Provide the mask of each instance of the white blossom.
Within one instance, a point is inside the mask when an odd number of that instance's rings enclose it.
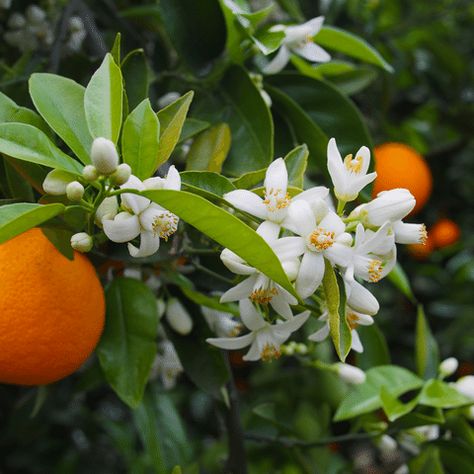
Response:
[[[92,248],[93,244],[93,240],[91,236],[85,232],[81,232],[73,235],[70,240],[71,246],[74,249],[81,252],[89,252]]]
[[[210,329],[219,337],[230,337],[237,336],[241,331],[243,327],[241,323],[235,319],[235,317],[230,313],[203,306],[202,305],[201,310],[206,321]]]
[[[183,368],[174,346],[169,340],[161,341],[158,346],[159,350],[154,363],[152,371],[159,375],[160,375],[164,388],[168,390],[175,386],[177,377],[183,372]]]
[[[193,322],[191,317],[186,309],[182,304],[177,298],[171,297],[167,302],[165,313],[166,320],[173,330],[181,335],[185,335],[189,334],[192,330],[193,326]]]
[[[340,378],[346,382],[352,384],[361,384],[365,382],[366,376],[365,372],[357,367],[344,363],[336,363],[335,366],[337,372]]]
[[[94,139],[91,150],[91,157],[92,163],[100,174],[108,175],[114,173],[119,163],[119,158],[114,144],[110,139],[99,137]]]

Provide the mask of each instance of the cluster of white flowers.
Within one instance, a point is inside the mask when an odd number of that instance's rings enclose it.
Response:
[[[370,325],[379,309],[378,301],[360,281],[374,283],[386,276],[396,264],[396,243],[425,243],[426,231],[424,224],[408,224],[401,221],[415,207],[415,199],[405,188],[382,192],[373,200],[357,207],[347,215],[343,212],[346,203],[355,200],[363,188],[376,178],[376,173],[367,173],[370,162],[370,150],[366,147],[360,148],[354,157],[348,154],[343,160],[333,138],[328,144],[328,168],[334,187],[333,191],[338,201],[337,212],[331,202],[328,188],[320,186],[311,188],[293,196],[288,193],[288,174],[284,160],[279,158],[269,166],[264,180],[265,193],[263,198],[248,190],[236,190],[224,195],[225,199],[236,208],[262,220],[257,231],[275,252],[301,300],[314,297],[322,282],[325,271],[325,259],[343,276],[347,299],[346,316],[348,324],[352,331],[352,349],[361,353],[363,348],[357,333],[357,325]],[[291,306],[297,304],[297,298],[228,249],[224,249],[221,255],[222,262],[232,272],[245,278],[222,295],[221,302],[239,301],[242,322],[251,332],[236,338],[212,338],[207,341],[223,349],[238,349],[251,345],[250,351],[243,357],[247,360],[268,359],[279,357],[281,344],[306,322],[311,312],[305,311],[294,317]],[[310,336],[309,340],[320,341],[329,335],[328,313],[324,309],[319,319],[324,322],[322,328]],[[276,317],[271,315],[270,308],[276,313]]]
[[[37,5],[32,4],[27,7],[24,14],[17,12],[12,13],[8,19],[7,25],[8,29],[4,34],[4,39],[8,44],[17,48],[23,52],[35,50],[51,46],[54,40],[54,21],[49,18],[46,11]],[[80,50],[83,42],[87,34],[82,19],[76,16],[73,16],[69,19],[67,33],[62,49],[64,54],[74,53]]]
[[[176,232],[179,221],[178,217],[157,204],[146,198],[137,194],[123,192],[120,196],[120,205],[117,196],[106,196],[95,211],[95,224],[102,228],[105,234],[111,241],[119,243],[128,243],[128,249],[132,257],[147,257],[157,252],[159,248],[161,239],[167,240],[170,236]],[[53,195],[66,195],[69,200],[81,202],[85,192],[85,185],[98,180],[107,180],[109,192],[115,185],[121,189],[138,191],[164,189],[180,190],[181,184],[180,176],[175,167],[171,166],[165,178],[153,177],[143,181],[131,174],[132,170],[129,165],[125,163],[119,164],[119,157],[113,142],[105,138],[100,137],[95,139],[92,145],[91,154],[92,165],[84,166],[80,183],[73,174],[60,170],[52,170],[46,177],[43,183],[43,188],[46,193]],[[92,237],[84,231],[73,236],[71,240],[72,247],[85,253],[91,250],[93,243]],[[130,242],[140,236],[140,243],[138,248]]]

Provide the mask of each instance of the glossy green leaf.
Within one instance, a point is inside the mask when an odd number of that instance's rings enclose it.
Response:
[[[120,64],[121,62],[121,34],[122,33],[118,32],[115,37],[113,45],[110,52],[116,64]]]
[[[219,302],[219,297],[214,297],[205,295],[199,292],[186,287],[181,287],[181,290],[186,297],[190,300],[196,304],[200,306],[204,306],[219,311],[232,314],[236,316],[240,315],[239,311],[235,305],[227,304]]]
[[[441,460],[449,473],[458,474],[474,474],[474,452],[464,443],[457,440],[443,440],[439,439],[431,444],[435,445],[439,449]]]
[[[391,362],[390,354],[387,342],[384,334],[376,324],[368,326],[359,326],[357,330],[363,346],[365,350],[361,353],[356,354],[357,366],[364,370],[368,370],[369,368],[381,365],[389,365]]]
[[[205,121],[193,118],[186,118],[182,128],[181,133],[179,140],[179,143],[184,142],[205,130],[210,127],[210,123]]]
[[[29,88],[31,97],[36,108],[49,125],[62,139],[83,163],[87,164],[91,162],[90,155],[92,140],[87,123],[84,108],[84,97],[85,91],[84,87],[70,79],[52,74],[34,73],[29,80]]]
[[[170,396],[166,393],[150,388],[145,394],[142,402],[133,413],[134,422],[154,472],[160,474],[168,474],[177,463],[187,463],[190,458],[190,448],[181,418]]]
[[[309,153],[307,145],[302,145],[297,147],[288,153],[284,158],[286,165],[288,173],[288,184],[291,186],[297,187],[302,189],[304,184],[304,179],[305,173],[307,166],[307,162]]]
[[[167,330],[167,335],[174,345],[185,372],[192,382],[200,389],[216,398],[222,398],[222,389],[229,380],[230,374],[226,364],[224,360],[222,352],[211,346],[206,342],[206,338],[213,336],[203,318],[198,317],[193,319],[193,328],[191,333],[187,336],[182,336],[171,330]]]
[[[42,194],[44,193],[42,186],[43,183],[48,171],[48,169],[40,165],[33,163],[25,161],[12,158],[8,156],[4,156],[4,160],[10,164],[25,181],[26,181],[37,191]]]
[[[25,180],[22,177],[10,163],[7,159],[3,160],[3,165],[8,191],[8,196],[19,201],[33,202],[37,200],[34,197],[33,191],[31,185]]]
[[[444,474],[444,470],[441,462],[439,450],[436,446],[426,446],[417,456],[410,460],[409,464],[410,474]]]
[[[181,179],[184,186],[186,188],[191,192],[201,195],[210,199],[221,198],[226,193],[236,189],[230,180],[224,176],[217,173],[204,171],[189,171],[181,173]]]
[[[418,305],[416,330],[415,351],[415,355],[417,371],[418,375],[426,379],[436,377],[440,360],[439,359],[439,351],[437,343],[430,330],[424,311],[422,304]]]
[[[17,203],[0,206],[0,243],[2,243],[60,214],[64,212],[65,206],[59,203],[43,205],[32,203]]]
[[[325,81],[302,76],[294,73],[285,73],[269,77],[266,81],[274,87],[278,88],[300,106],[316,125],[324,132],[327,137],[335,137],[342,156],[356,152],[362,146],[372,147],[372,140],[363,117],[352,101],[343,94],[334,86]],[[324,157],[320,159],[319,163],[324,162],[325,167],[327,142],[323,144],[324,150]],[[294,123],[295,133],[299,124]],[[289,120],[293,123],[291,116]],[[311,149],[310,144],[306,142]]]
[[[194,91],[189,91],[177,100],[160,110],[157,114],[160,124],[160,140],[157,158],[155,164],[155,170],[162,164],[167,161],[179,140],[184,123],[192,100],[194,95]]]
[[[77,161],[64,153],[52,143],[48,137],[40,130],[30,125],[21,123],[2,123],[0,126],[0,152],[17,159],[46,166],[50,168],[59,169],[76,174],[80,174],[83,166]]]
[[[383,386],[380,392],[380,397],[383,409],[388,419],[392,422],[405,415],[411,412],[415,408],[418,403],[418,396],[406,403],[402,403],[396,396],[394,396]]]
[[[472,403],[470,399],[460,393],[454,388],[442,381],[437,379],[433,379],[426,382],[421,391],[419,404],[439,408],[453,408],[466,405]]]
[[[445,420],[442,409],[435,409],[418,405],[415,410],[399,418],[392,423],[392,428],[395,430],[401,430],[413,428],[419,426],[423,426],[435,424],[438,425],[443,424]]]
[[[194,140],[190,149],[187,155],[186,164],[186,170],[198,170],[215,172],[220,173],[224,162],[227,156],[231,146],[231,132],[229,126],[225,123],[221,123],[215,125],[199,134]]]
[[[211,203],[202,197],[181,191],[165,190],[157,190],[153,191],[145,191],[141,193],[170,211],[221,245],[230,249],[243,259],[250,265],[254,267],[282,286],[292,294],[296,296],[295,291],[284,271],[278,258],[266,242],[252,229],[235,216]]]
[[[343,282],[339,280],[330,262],[325,258],[325,270],[322,284],[324,291],[329,319],[330,334],[339,359],[344,362],[351,348],[352,339],[351,332],[347,322],[346,313],[346,299],[345,288]]]
[[[366,372],[366,381],[350,390],[340,405],[335,415],[335,421],[340,421],[352,418],[356,416],[376,410],[382,406],[380,395],[381,388],[384,387],[388,393],[394,397],[398,397],[402,394],[420,387],[424,382],[411,372],[401,367],[388,365],[386,366],[381,366],[370,369]]]
[[[93,138],[102,137],[112,140],[116,144],[118,140],[122,123],[123,91],[122,74],[120,68],[113,59],[110,53],[107,53],[101,65],[92,76],[86,88],[84,100],[85,113],[89,130]]]
[[[71,245],[71,239],[73,232],[69,230],[55,227],[51,227],[47,225],[41,227],[42,232],[61,254],[65,256],[67,259],[72,260],[74,259],[74,251]]]
[[[268,28],[258,32],[254,35],[251,35],[251,39],[257,47],[264,55],[268,55],[274,52],[282,45],[285,35],[283,31],[272,31]]]
[[[226,41],[225,46],[226,54],[232,59],[234,63],[242,63],[244,59],[242,48],[240,46],[241,41],[246,35],[235,14],[225,0],[218,0],[223,13],[226,29]]]
[[[122,137],[122,153],[123,161],[131,166],[133,174],[142,180],[151,177],[155,170],[156,158],[158,154],[160,130],[160,126],[158,118],[152,108],[149,100],[145,99],[130,113],[124,123]]]
[[[0,92],[0,123],[7,122],[17,122],[29,124],[41,130],[47,134],[51,133],[50,132],[49,128],[44,120],[34,111],[18,105],[6,95]]]
[[[143,49],[136,49],[127,54],[121,63],[121,67],[129,109],[133,109],[144,100],[148,97],[149,85],[149,72],[146,57]]]
[[[143,283],[137,280],[128,278],[116,278],[106,290],[106,305],[107,309],[105,329],[98,347],[97,351],[101,367],[108,382],[122,401],[133,408],[137,407],[141,401],[152,365],[157,351],[156,340],[158,325],[158,316],[156,298],[150,289]]]
[[[389,72],[393,72],[393,68],[380,54],[380,53],[363,39],[351,33],[335,27],[323,26],[319,33],[315,37],[316,43],[324,47],[343,53],[347,55],[378,66]]]
[[[400,264],[397,262],[392,271],[388,274],[388,278],[396,288],[398,288],[412,303],[416,303],[416,299],[414,295],[408,278],[405,272]]]

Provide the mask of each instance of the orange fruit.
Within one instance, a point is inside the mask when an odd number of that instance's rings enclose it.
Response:
[[[90,261],[82,254],[75,252],[73,262],[64,257],[44,235],[39,228],[34,228],[0,245],[0,382],[23,385],[44,385],[58,380],[77,370],[89,356],[96,346],[104,326],[105,304],[102,286]]]
[[[447,218],[442,218],[436,222],[433,226],[430,231],[431,238],[435,247],[442,248],[453,244],[459,240],[461,232],[459,226],[453,221]]]
[[[373,198],[381,191],[397,188],[406,188],[412,193],[416,200],[416,204],[414,209],[411,214],[415,214],[421,210],[431,195],[432,187],[432,175],[430,169],[423,157],[412,148],[404,144],[398,143],[385,143],[375,148],[374,152],[375,156],[375,170],[377,173],[377,177],[374,182],[373,193]]]
[[[424,244],[420,243],[416,244],[411,244],[407,246],[408,250],[412,257],[418,260],[426,260],[431,254],[435,248],[432,237],[431,238],[431,233],[428,233],[428,236]]]

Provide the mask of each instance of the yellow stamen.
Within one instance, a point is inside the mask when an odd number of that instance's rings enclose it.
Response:
[[[310,245],[319,251],[325,250],[333,245],[335,236],[335,232],[327,231],[319,226],[310,234],[308,238]]]
[[[371,260],[368,266],[369,280],[371,282],[377,282],[381,279],[382,275],[383,266],[382,265],[382,261],[377,259],[372,259],[374,260]]]
[[[346,315],[347,321],[347,322],[351,330],[353,330],[357,328],[358,326],[358,316],[354,313],[350,313]]]
[[[267,304],[272,300],[273,296],[277,295],[278,293],[277,289],[275,288],[257,288],[250,294],[250,298],[253,302],[261,304]]]
[[[347,170],[357,174],[361,172],[362,169],[363,159],[361,156],[357,156],[354,160],[352,154],[348,154],[344,159],[344,164]]]
[[[428,237],[428,233],[425,225],[423,224],[421,225],[420,234],[420,242],[422,245],[426,245]]]
[[[152,226],[153,232],[156,237],[157,234],[161,238],[167,241],[170,236],[176,232],[178,223],[179,220],[177,216],[167,211],[160,214],[154,218]]]
[[[263,349],[260,354],[263,361],[269,361],[277,359],[281,356],[281,352],[273,345],[268,343],[264,345]]]
[[[274,212],[285,208],[289,206],[291,199],[290,195],[287,193],[283,195],[282,189],[271,188],[265,192],[265,198],[263,202],[267,207],[270,212]]]

